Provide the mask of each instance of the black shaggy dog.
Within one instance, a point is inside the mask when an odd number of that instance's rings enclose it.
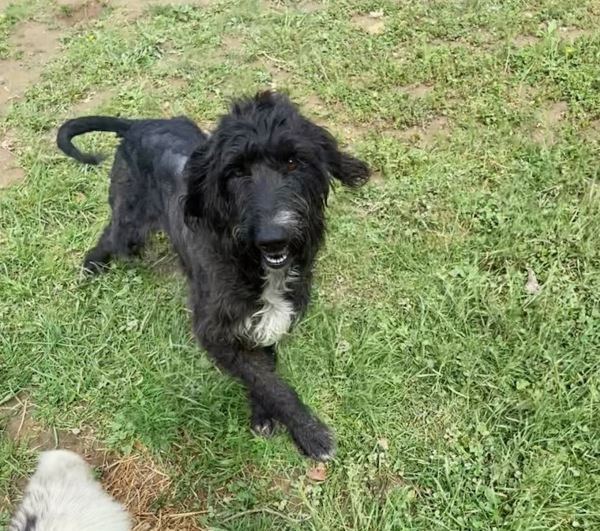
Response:
[[[221,118],[212,136],[202,132],[189,118],[131,120],[109,117],[84,117],[65,122],[58,132],[57,144],[63,152],[81,162],[98,164],[99,156],[81,153],[72,143],[72,137],[91,131],[112,131],[122,138],[112,167],[109,201],[113,214],[97,245],[86,254],[84,269],[98,273],[113,256],[131,257],[139,250],[150,233],[161,229],[169,236],[188,278],[194,330],[200,343],[220,366],[245,384],[251,408],[251,428],[265,437],[271,434],[277,421],[283,423],[302,452],[315,460],[330,460],[336,453],[333,434],[298,397],[294,390],[277,376],[275,344],[304,312],[308,304],[314,261],[325,236],[324,211],[332,177],[349,186],[362,185],[369,177],[367,164],[340,151],[334,138],[325,130],[304,118],[286,96],[268,90],[233,104],[229,113]]]

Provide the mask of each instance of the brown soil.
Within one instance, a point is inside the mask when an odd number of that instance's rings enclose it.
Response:
[[[31,403],[30,399],[25,395],[19,395],[0,407],[0,418],[7,422],[5,432],[10,440],[26,443],[29,448],[34,451],[45,451],[59,448],[73,451],[83,456],[94,465],[99,465],[104,462],[105,452],[99,449],[93,435],[93,431],[90,427],[75,428],[68,430],[44,426],[34,418],[35,407]]]
[[[110,0],[110,4],[116,7],[121,8],[125,11],[126,18],[131,19],[139,18],[147,7],[154,6],[177,5],[193,5],[206,7],[211,4],[213,0]]]
[[[432,118],[428,123],[423,126],[414,126],[404,130],[393,130],[389,129],[382,132],[383,135],[388,135],[393,136],[402,140],[406,140],[411,141],[416,140],[425,146],[433,145],[437,138],[442,138],[448,135],[449,131],[449,121],[444,115]]]
[[[524,48],[536,44],[539,40],[537,37],[529,35],[520,35],[513,38],[512,43],[516,48]]]
[[[324,9],[326,7],[320,2],[313,2],[307,1],[309,2],[303,2],[299,5],[299,9],[303,12],[308,13],[315,13],[320,11]]]
[[[13,152],[14,146],[10,133],[5,135],[2,141],[0,141],[0,188],[8,187],[12,184],[22,181],[25,175],[25,171],[19,166],[16,157]]]
[[[382,11],[375,11],[365,15],[356,15],[352,17],[351,21],[354,26],[363,30],[373,35],[381,34],[385,28],[384,16]]]
[[[552,104],[542,111],[541,116],[542,121],[547,125],[552,126],[558,124],[564,117],[568,111],[568,107],[567,103],[563,101],[560,101]]]
[[[105,6],[104,2],[97,0],[57,0],[58,7],[65,8],[62,12],[61,19],[69,25],[73,25],[82,21],[88,21],[96,19],[100,16]]]
[[[236,36],[229,35],[223,38],[222,43],[224,51],[235,50],[241,50],[243,47],[243,40]]]
[[[559,101],[551,104],[544,108],[539,110],[537,114],[538,120],[537,127],[532,136],[534,142],[540,144],[553,145],[556,139],[554,133],[564,119],[568,111],[568,107],[567,103],[563,101]]]
[[[570,43],[574,42],[577,38],[585,37],[593,34],[592,30],[587,30],[576,28],[572,28],[562,27],[559,31],[560,38]]]
[[[102,90],[98,92],[92,91],[81,100],[72,106],[68,113],[70,117],[74,117],[88,114],[92,111],[110,100],[113,95],[112,91],[108,90]]]
[[[20,58],[13,58],[0,61],[0,114],[5,111],[10,101],[20,97],[29,86],[37,82],[44,66],[60,49],[59,37],[60,33],[36,21],[27,21],[19,24],[15,27],[9,39],[9,43],[14,50],[20,54]],[[11,140],[9,135],[5,135],[0,141],[0,188],[9,186],[22,180],[26,172],[18,166],[14,152],[14,144]],[[2,2],[0,8],[6,7],[7,2]]]
[[[59,49],[59,32],[51,30],[41,23],[31,21],[19,24],[9,41],[12,46],[23,54],[22,59],[8,59],[0,62],[0,112],[4,111],[8,101],[21,95],[26,88],[38,80],[43,66]]]
[[[430,85],[422,84],[416,84],[404,87],[399,90],[411,96],[416,97],[423,97],[429,94],[433,91],[434,87]]]
[[[586,139],[591,142],[597,141],[600,137],[600,119],[592,121],[585,129],[584,134]]]

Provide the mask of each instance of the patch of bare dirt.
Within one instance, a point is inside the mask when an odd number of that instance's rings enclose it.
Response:
[[[186,5],[206,7],[210,5],[214,0],[109,0],[110,4],[124,10],[126,18],[132,20],[140,17],[146,8],[151,6]]]
[[[73,105],[69,111],[69,115],[73,116],[77,116],[89,114],[93,110],[109,101],[113,95],[113,92],[109,90],[102,90],[100,91],[93,91],[89,93],[81,100]]]
[[[526,47],[531,46],[539,42],[539,38],[531,35],[518,35],[512,39],[512,45],[517,48],[521,49]]]
[[[382,10],[378,11],[373,11],[366,15],[354,15],[351,19],[351,23],[356,27],[365,31],[370,34],[374,35],[381,34],[385,29],[385,25],[384,14]]]
[[[227,50],[233,50],[235,51],[243,49],[243,40],[239,37],[231,35],[227,35],[229,36],[224,37],[222,41],[223,47]]]
[[[383,131],[383,134],[393,136],[402,140],[417,141],[426,146],[430,146],[438,139],[446,137],[449,133],[449,121],[444,115],[432,118],[428,123],[423,126],[413,126],[403,130],[392,130],[390,129]]]
[[[517,85],[514,92],[514,96],[517,101],[521,104],[531,104],[535,100],[536,92],[534,88],[530,85],[526,83],[522,82]]]
[[[453,48],[462,47],[467,47],[472,48],[490,45],[496,40],[496,37],[491,33],[483,29],[479,28],[470,33],[468,36],[463,36],[452,39],[453,38],[437,38],[430,41],[429,44],[435,46],[440,46]]]
[[[185,78],[181,77],[172,77],[168,80],[168,84],[172,87],[176,89],[183,89],[188,87],[189,85],[189,80]]]
[[[291,79],[293,78],[292,67],[289,63],[282,61],[276,61],[262,57],[250,64],[254,67],[270,73],[272,79],[270,88],[276,90],[282,87],[289,86]]]
[[[477,28],[473,34],[473,40],[478,43],[483,44],[490,44],[494,42],[496,38],[494,34],[486,30],[481,28]]]
[[[37,80],[40,72],[40,67],[29,67],[21,61],[17,60],[4,60],[0,62],[0,112],[3,111],[7,103],[12,99],[19,96],[33,81]]]
[[[43,24],[31,21],[19,24],[9,40],[10,44],[24,54],[22,59],[9,59],[0,61],[0,112],[4,110],[6,104],[12,99],[20,96],[29,85],[37,81],[44,65],[59,49],[59,32],[49,29]]]
[[[568,111],[568,104],[564,101],[560,101],[554,103],[550,105],[542,111],[541,116],[542,121],[547,125],[551,126],[560,123],[566,115]]]
[[[343,144],[344,147],[350,146],[361,140],[368,134],[374,130],[366,126],[360,124],[352,123],[344,123],[335,126],[335,132],[342,132]]]
[[[310,1],[300,2],[299,8],[302,12],[310,14],[311,13],[315,13],[320,11],[326,8],[322,2]]]
[[[352,121],[346,117],[343,108],[339,105],[335,103],[327,105],[316,95],[312,94],[307,96],[305,95],[298,98],[302,112],[309,116],[318,124],[335,133],[341,133],[343,147],[348,147],[360,140],[373,129],[358,123]]]
[[[594,33],[590,30],[586,30],[578,28],[560,27],[558,34],[561,39],[566,41],[572,44],[576,39],[589,36]]]
[[[432,92],[434,88],[433,86],[424,84],[415,84],[404,87],[401,87],[401,91],[411,96],[420,98],[426,96]]]
[[[294,75],[290,72],[279,68],[276,68],[270,71],[273,79],[272,88],[276,89],[283,86],[288,86]]]
[[[359,123],[359,122],[350,118],[341,104],[334,102],[327,104],[315,94],[308,95],[299,95],[297,99],[303,113],[310,117],[313,121],[329,130],[340,139],[340,145],[344,148],[352,148],[353,145],[362,140],[370,133],[377,132],[377,128],[371,125]]]
[[[324,103],[318,96],[312,94],[302,98],[301,103],[303,109],[309,109],[319,114],[323,114],[326,107]]]
[[[23,180],[25,176],[25,170],[18,165],[17,159],[14,153],[15,143],[10,132],[7,132],[0,144],[0,188],[4,188]]]
[[[598,141],[600,138],[600,119],[598,119],[593,121],[584,129],[584,133],[585,137],[588,141]]]
[[[28,21],[18,25],[13,35],[10,39],[10,43],[23,51],[26,56],[35,56],[39,59],[46,60],[57,52],[60,46],[59,41],[60,33],[47,27],[43,24],[35,21]]]
[[[555,142],[556,138],[555,132],[568,113],[568,107],[567,103],[563,101],[559,101],[551,104],[538,111],[536,129],[532,136],[535,143],[551,145]]]
[[[66,114],[69,119],[83,115],[93,114],[93,111],[108,101],[113,96],[113,92],[109,90],[102,90],[98,91],[92,91],[85,96],[71,107]],[[45,135],[50,143],[54,144],[55,143],[58,130],[58,125],[50,129]]]
[[[93,430],[88,427],[76,427],[69,430],[46,427],[34,418],[35,407],[27,395],[19,395],[0,407],[0,418],[6,421],[5,434],[9,439],[26,443],[32,451],[45,451],[59,448],[73,451],[83,456],[94,465],[99,465],[104,462],[105,452],[98,449],[97,443],[93,436]]]
[[[105,3],[99,0],[57,0],[57,5],[61,8],[61,19],[70,25],[74,25],[82,21],[88,21],[96,19],[100,16],[105,6]]]

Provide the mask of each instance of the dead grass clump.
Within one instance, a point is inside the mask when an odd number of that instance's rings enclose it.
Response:
[[[196,522],[196,517],[207,511],[184,511],[180,508],[167,505],[161,507],[157,506],[158,501],[164,494],[169,492],[172,486],[172,479],[158,467],[149,456],[133,455],[126,458],[109,462],[103,470],[103,482],[108,492],[124,504],[134,519],[134,526],[133,531],[204,531]]]

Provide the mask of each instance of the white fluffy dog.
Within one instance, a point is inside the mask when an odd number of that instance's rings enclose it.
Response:
[[[7,531],[131,531],[131,526],[129,516],[121,505],[110,497],[93,477],[91,469],[83,459],[73,452],[62,450],[42,452],[36,470],[27,487],[21,504],[10,523]]]

